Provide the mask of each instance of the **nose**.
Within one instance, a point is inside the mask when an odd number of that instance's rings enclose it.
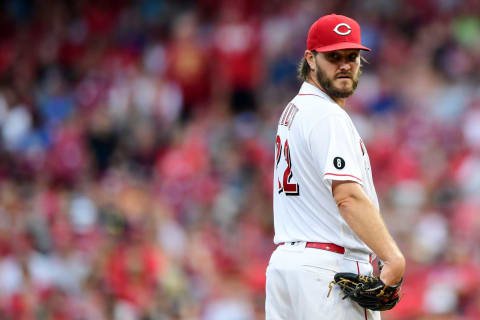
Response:
[[[351,65],[346,59],[342,59],[340,62],[339,67],[339,69],[343,71],[347,71],[351,70],[352,66]]]

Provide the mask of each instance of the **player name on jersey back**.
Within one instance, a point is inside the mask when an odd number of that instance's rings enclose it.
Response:
[[[291,103],[289,103],[282,114],[279,121],[279,125],[282,125],[288,127],[289,129],[299,109],[298,108],[295,104]]]

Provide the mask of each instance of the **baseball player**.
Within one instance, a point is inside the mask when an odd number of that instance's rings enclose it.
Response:
[[[329,294],[329,285],[337,272],[353,272],[360,275],[371,275],[373,271],[372,261],[376,256],[385,263],[379,278],[387,285],[395,285],[401,281],[405,268],[405,259],[387,229],[379,212],[379,206],[373,182],[367,149],[345,109],[345,100],[355,91],[360,73],[360,50],[371,50],[361,44],[361,33],[359,24],[354,20],[345,16],[332,14],[320,18],[310,28],[307,40],[307,48],[299,68],[299,75],[304,81],[299,92],[285,108],[279,120],[275,145],[274,184],[274,243],[278,245],[271,257],[266,273],[266,320],[353,319],[380,319],[380,312],[364,309],[350,299],[344,299],[341,290],[334,286]]]

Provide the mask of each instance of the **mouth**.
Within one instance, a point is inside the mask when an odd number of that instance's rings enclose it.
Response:
[[[352,79],[352,77],[348,75],[340,75],[335,78],[337,79]]]

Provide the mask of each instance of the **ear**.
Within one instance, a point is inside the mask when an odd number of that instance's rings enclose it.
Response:
[[[315,71],[316,64],[315,61],[315,56],[312,51],[308,50],[306,50],[304,55],[305,59],[309,66],[311,70]]]

